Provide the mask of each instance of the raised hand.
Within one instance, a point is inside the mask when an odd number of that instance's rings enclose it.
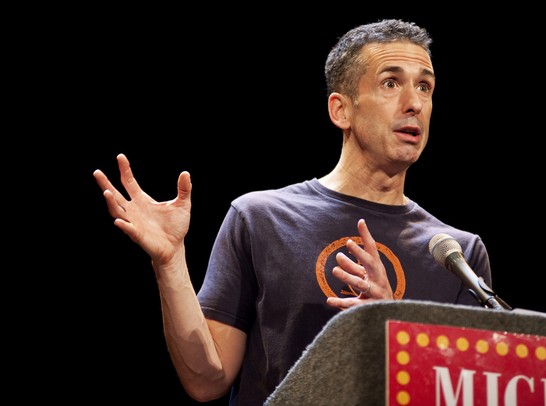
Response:
[[[180,255],[184,256],[184,239],[189,229],[191,205],[191,192],[192,186],[189,172],[185,171],[180,174],[178,180],[177,196],[173,200],[162,202],[157,202],[142,190],[133,175],[129,161],[125,155],[119,153],[117,157],[121,182],[129,197],[128,201],[120,191],[115,188],[106,175],[100,170],[95,170],[93,174],[104,195],[110,215],[115,219],[113,223],[126,234],[144,250],[152,259],[155,265],[164,266],[182,259]]]
[[[363,243],[363,248],[351,240],[347,241],[347,245],[348,251],[359,261],[357,262],[342,253],[338,253],[336,257],[338,264],[333,270],[333,275],[346,284],[352,286],[354,290],[361,293],[356,297],[341,298],[331,297],[327,299],[327,304],[341,309],[345,309],[364,302],[365,300],[376,299],[393,299],[393,293],[386,272],[385,268],[382,262],[374,240],[366,225],[365,221],[361,219],[358,223],[357,227]]]

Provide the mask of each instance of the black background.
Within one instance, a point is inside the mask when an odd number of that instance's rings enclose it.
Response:
[[[40,239],[46,250],[41,260],[50,264],[36,281],[55,285],[47,290],[56,323],[48,321],[39,330],[53,342],[36,352],[46,355],[47,396],[52,400],[141,402],[168,405],[189,401],[172,367],[164,341],[158,292],[149,258],[114,225],[92,173],[98,167],[118,183],[117,153],[126,153],[141,187],[158,201],[175,198],[177,176],[183,169],[192,173],[192,223],[187,239],[188,262],[196,290],[200,286],[213,240],[232,199],[246,191],[273,188],[327,174],[338,160],[342,136],[328,119],[323,71],[325,57],[340,35],[358,24],[392,17],[408,19],[428,28],[433,37],[433,62],[437,77],[430,141],[420,160],[409,170],[405,194],[445,222],[481,235],[489,251],[495,292],[513,307],[544,312],[542,249],[543,154],[541,149],[543,80],[536,49],[544,43],[526,11],[497,13],[494,19],[461,9],[437,11],[426,17],[421,10],[371,12],[365,8],[339,4],[340,10],[296,12],[263,5],[261,9],[210,6],[208,10],[130,8],[66,10],[45,22],[29,43],[32,63],[27,78],[36,97],[29,101],[41,109],[34,148],[39,156],[40,177],[47,178],[46,197],[61,214],[46,218],[49,233]]]

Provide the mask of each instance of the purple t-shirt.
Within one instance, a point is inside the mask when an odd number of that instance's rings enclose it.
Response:
[[[224,219],[213,247],[207,272],[198,296],[205,316],[243,330],[248,335],[247,350],[240,375],[232,394],[240,405],[259,405],[266,400],[325,324],[340,311],[326,305],[327,296],[349,297],[357,294],[330,274],[336,264],[335,255],[341,251],[349,255],[344,245],[348,237],[360,243],[357,227],[359,218],[365,219],[380,252],[396,299],[411,299],[480,306],[458,277],[436,262],[429,252],[429,240],[438,233],[447,233],[461,245],[467,264],[491,287],[490,263],[486,249],[479,236],[444,224],[413,201],[401,206],[384,205],[341,194],[324,187],[316,178],[279,189],[246,193],[234,200]]]

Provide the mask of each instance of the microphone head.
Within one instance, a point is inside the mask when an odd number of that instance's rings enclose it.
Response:
[[[462,253],[462,249],[460,245],[454,238],[449,235],[444,233],[440,233],[432,237],[429,243],[429,251],[435,260],[442,265],[445,265],[445,261],[448,256],[453,253],[456,252]]]

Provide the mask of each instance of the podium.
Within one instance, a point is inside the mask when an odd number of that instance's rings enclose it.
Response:
[[[532,338],[538,340],[535,348],[515,343],[513,359],[527,358],[538,365],[535,369],[535,376],[525,376],[525,372],[516,372],[510,385],[499,385],[498,378],[508,374],[488,372],[478,371],[484,367],[468,368],[466,377],[457,376],[463,369],[454,367],[451,378],[454,384],[449,387],[452,398],[459,397],[459,403],[451,399],[452,404],[465,404],[460,398],[471,390],[463,381],[475,378],[492,385],[498,393],[488,388],[487,395],[479,393],[487,390],[482,387],[475,387],[473,397],[488,396],[488,400],[474,401],[474,404],[507,404],[516,390],[526,390],[526,395],[541,400],[536,404],[544,404],[546,387],[546,313],[520,309],[508,311],[424,301],[403,300],[371,302],[342,311],[328,322],[263,405],[270,406],[302,405],[329,406],[336,404],[365,406],[390,405],[418,405],[407,396],[398,398],[394,403],[389,393],[389,382],[395,378],[389,379],[389,369],[394,357],[387,335],[393,324],[398,323],[456,330],[457,337],[478,333],[486,334],[492,344],[504,343],[504,339]],[[424,370],[420,372],[413,372],[412,378],[415,382],[425,374]],[[510,362],[508,356],[498,349],[501,354],[495,357]],[[427,388],[438,392],[439,383],[428,382],[437,388]],[[464,355],[465,362],[474,362],[472,356]],[[479,346],[470,340],[469,346],[471,350]],[[421,385],[420,392],[428,389]],[[491,345],[491,354],[496,350]],[[487,338],[482,343],[487,344]]]

